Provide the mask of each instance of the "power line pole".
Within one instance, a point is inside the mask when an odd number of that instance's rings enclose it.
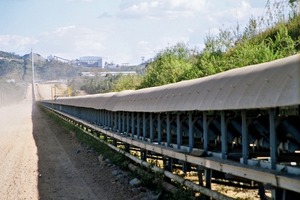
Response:
[[[36,99],[35,92],[36,92],[35,89],[35,77],[34,62],[34,57],[32,49],[31,50],[31,58],[32,72],[32,95],[33,99],[31,100],[35,101],[36,100],[35,97]]]
[[[31,58],[32,64],[31,62],[32,66],[32,83],[33,85],[35,80],[33,79],[35,79],[34,74],[34,57],[32,49],[31,50]]]

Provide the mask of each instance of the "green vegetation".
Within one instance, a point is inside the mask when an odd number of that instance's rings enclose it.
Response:
[[[113,85],[112,83],[112,91],[119,92],[117,91],[128,90],[133,90],[137,88],[140,85],[142,78],[140,75],[122,75],[124,76],[119,76],[114,83]]]
[[[189,79],[191,77],[186,77],[188,74],[185,72],[192,70],[193,66],[191,59],[191,51],[182,43],[178,43],[176,46],[166,49],[158,54],[154,59],[154,60],[147,68],[146,74],[143,77],[141,83],[137,88],[143,88],[162,85],[170,83],[174,83],[185,79]]]
[[[71,79],[77,75],[78,75],[81,68],[80,68],[68,63],[58,62],[60,61],[51,60],[53,61],[35,61],[35,67],[37,78],[39,78],[43,80],[52,80],[67,79]]]
[[[22,72],[19,74],[22,74],[24,64],[26,61],[20,56],[16,55],[13,53],[9,53],[0,51],[0,78],[8,75],[14,72],[15,71]]]
[[[250,19],[244,30],[240,30],[240,25],[230,29],[220,29],[218,35],[207,35],[205,42],[205,46],[202,51],[198,52],[194,49],[190,48],[185,43],[179,43],[172,47],[169,47],[157,54],[153,61],[149,63],[143,76],[137,75],[136,80],[134,84],[127,84],[127,82],[120,78],[113,81],[112,86],[117,91],[129,89],[137,89],[162,85],[206,76],[225,71],[231,69],[266,62],[293,55],[300,51],[300,27],[299,2],[295,0],[288,1],[276,1],[272,4],[268,1],[265,14],[257,19],[253,18]],[[132,76],[128,79],[135,79]],[[114,87],[115,84],[119,87]]]
[[[27,63],[26,59],[13,53],[9,53],[0,51],[0,107],[18,102],[24,99],[26,94],[25,93],[27,87],[26,86],[25,82],[28,77],[26,75],[27,70],[26,63]]]
[[[82,90],[89,94],[99,93],[103,93],[110,92],[112,89],[112,83],[120,76],[116,77],[112,76],[111,75],[103,78],[98,77],[98,76],[90,78],[91,77],[83,78],[83,83],[80,88]]]

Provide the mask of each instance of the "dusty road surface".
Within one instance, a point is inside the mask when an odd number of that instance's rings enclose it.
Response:
[[[130,189],[129,185],[118,181],[113,175],[113,168],[106,165],[100,165],[97,159],[97,155],[92,151],[80,144],[72,134],[58,126],[51,118],[34,105],[32,105],[32,97],[30,85],[25,99],[20,103],[12,106],[0,108],[0,180],[0,200],[33,199],[92,199],[106,200],[137,199],[138,194]]]
[[[31,115],[32,105],[30,88],[25,99],[20,103],[0,108],[0,161],[1,159],[0,168],[0,199],[38,199],[38,160],[37,149],[33,135],[33,127]]]

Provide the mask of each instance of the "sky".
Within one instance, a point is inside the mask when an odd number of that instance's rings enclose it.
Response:
[[[267,0],[0,0],[0,51],[13,52],[19,55],[24,55],[32,51],[46,57],[52,55],[72,60],[84,56],[98,56],[109,62],[117,64],[140,64],[143,58],[147,60],[152,58],[164,49],[180,42],[187,44],[191,48],[201,49],[204,45],[204,39],[209,34],[217,34],[219,29],[234,27],[238,24],[245,25],[252,16],[256,17],[264,14]]]

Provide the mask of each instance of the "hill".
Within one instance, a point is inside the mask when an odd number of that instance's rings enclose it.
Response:
[[[22,57],[18,55],[14,54],[16,53],[12,53],[1,51],[0,52],[0,59],[22,59]]]
[[[296,54],[300,51],[300,14],[298,9],[300,5],[298,1],[280,1],[273,5],[268,1],[266,13],[262,16],[255,18],[251,18],[243,31],[238,24],[235,28],[220,29],[218,35],[208,35],[205,39],[205,46],[203,50],[199,51],[189,48],[186,44],[180,43],[172,47],[169,47],[157,54],[153,61],[149,64],[145,73],[140,82],[130,88],[125,85],[121,88],[125,90],[143,88],[157,86],[206,76],[225,71],[231,69],[266,62]],[[283,8],[289,7],[290,9],[287,15]]]

